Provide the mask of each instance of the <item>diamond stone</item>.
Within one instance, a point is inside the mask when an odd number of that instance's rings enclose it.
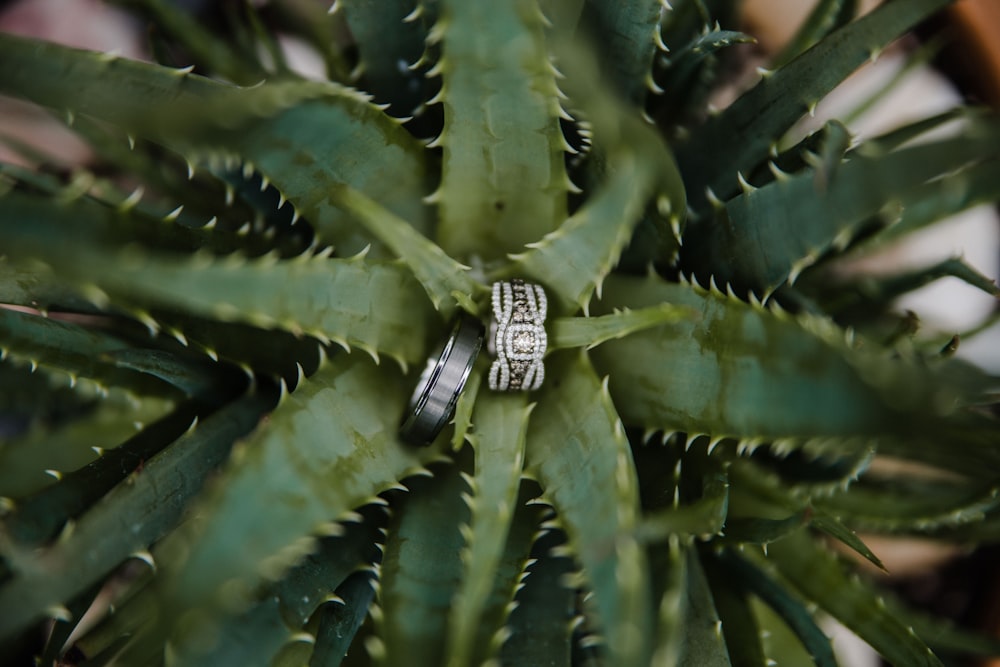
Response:
[[[528,353],[532,351],[534,347],[534,336],[528,331],[518,331],[514,333],[512,341],[512,346],[515,352],[522,353]]]

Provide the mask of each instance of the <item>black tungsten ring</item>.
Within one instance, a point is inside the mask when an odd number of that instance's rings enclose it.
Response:
[[[410,444],[429,445],[454,415],[456,404],[470,374],[483,342],[484,326],[480,321],[470,316],[462,315],[457,320],[447,340],[429,359],[410,401],[400,427],[400,436]]]

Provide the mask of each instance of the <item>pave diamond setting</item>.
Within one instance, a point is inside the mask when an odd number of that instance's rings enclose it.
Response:
[[[544,379],[543,358],[548,344],[544,324],[547,313],[547,300],[544,290],[537,285],[515,279],[508,282],[494,282],[492,296],[493,319],[488,340],[488,350],[496,358],[491,367],[488,380],[490,389],[502,391],[534,390],[540,387]]]

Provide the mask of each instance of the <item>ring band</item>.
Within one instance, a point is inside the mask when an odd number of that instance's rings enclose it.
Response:
[[[413,444],[425,445],[431,443],[453,416],[458,399],[465,385],[482,345],[484,330],[482,323],[471,317],[463,315],[456,322],[448,339],[429,359],[410,401],[400,427],[400,434],[403,439]]]
[[[547,313],[547,298],[541,286],[514,279],[508,282],[495,282],[492,287],[492,301],[493,313],[487,345],[490,354],[496,358],[491,366],[488,379],[490,389],[501,391],[529,391],[539,389],[544,379],[543,359],[547,346],[547,339],[544,324]]]

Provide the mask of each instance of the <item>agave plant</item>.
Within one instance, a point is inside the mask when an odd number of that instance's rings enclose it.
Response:
[[[0,398],[5,434],[0,451],[0,637],[9,655],[36,655],[42,664],[555,665],[694,665],[837,664],[822,622],[832,616],[897,665],[936,665],[955,652],[992,653],[997,643],[910,610],[855,574],[850,552],[882,566],[857,533],[913,534],[965,544],[994,540],[1000,525],[998,424],[989,410],[996,379],[952,356],[958,339],[916,335],[914,317],[895,310],[896,297],[947,274],[994,294],[994,284],[960,259],[877,277],[846,274],[835,267],[975,204],[1000,199],[1000,121],[965,107],[857,143],[836,120],[807,135],[796,122],[851,72],[946,4],[946,0],[895,0],[858,19],[854,1],[822,0],[776,64],[723,111],[708,113],[710,96],[751,37],[735,31],[736,0],[506,0],[340,0],[335,13],[293,0],[223,11],[211,30],[164,0],[123,3],[150,19],[156,65],[0,34],[0,91],[52,109],[92,146],[94,160],[71,169],[9,137],[35,169],[0,164]],[[489,361],[481,355],[447,429],[427,448],[401,442],[398,425],[421,369],[459,312],[486,317],[491,283],[514,277],[542,284],[550,298],[546,381],[538,392],[492,392],[482,380]],[[325,64],[327,81],[307,80],[289,68],[277,33],[309,43]],[[906,474],[885,472],[888,458],[912,462]]]

